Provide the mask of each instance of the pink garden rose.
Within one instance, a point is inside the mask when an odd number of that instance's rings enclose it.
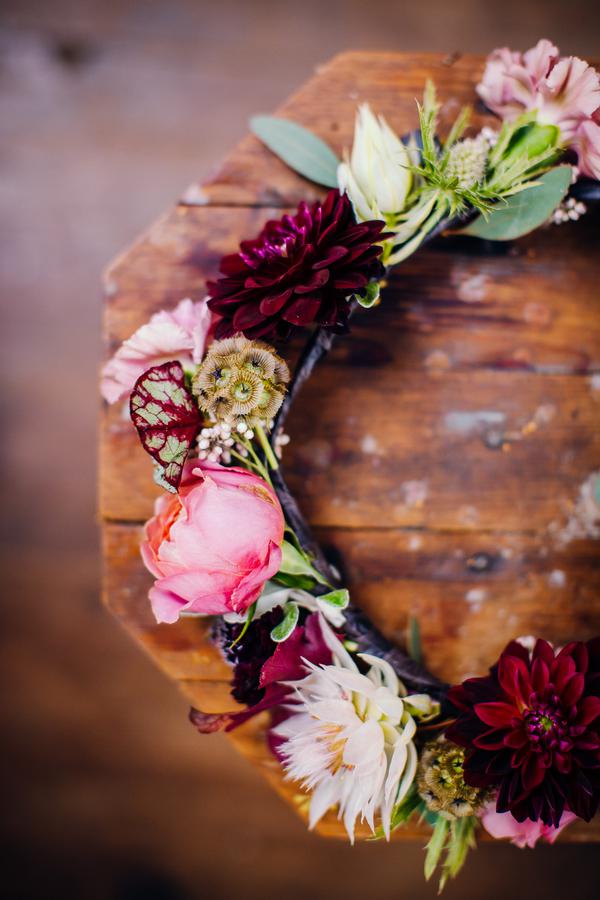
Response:
[[[211,324],[212,316],[205,299],[195,303],[189,298],[181,301],[173,311],[160,311],[123,343],[116,353],[102,369],[101,394],[111,404],[131,392],[137,379],[149,368],[173,360],[178,360],[185,369],[200,363],[204,352],[207,335]]]
[[[568,809],[563,812],[558,827],[548,826],[539,821],[526,820],[519,823],[510,812],[497,813],[495,801],[487,804],[481,817],[482,825],[489,834],[496,839],[509,838],[513,844],[520,848],[528,847],[533,848],[540,839],[552,844],[564,828],[578,817]]]
[[[600,152],[600,128],[594,120],[600,111],[600,78],[596,70],[577,57],[560,57],[558,48],[549,41],[542,38],[536,46],[522,54],[505,48],[497,49],[489,56],[481,83],[477,87],[478,94],[489,108],[503,119],[512,121],[527,110],[536,110],[539,123],[556,125],[560,130],[561,145],[570,147],[578,153],[578,162],[581,172],[594,178],[600,178],[598,159]]]
[[[277,572],[281,562],[284,520],[279,502],[271,487],[259,477],[247,471],[195,459],[186,461],[178,494],[165,494],[156,501],[155,516],[146,524],[141,553],[145,564],[156,579],[149,596],[157,622],[174,623],[183,611],[211,615],[229,612],[243,613],[259,597],[265,582]]]

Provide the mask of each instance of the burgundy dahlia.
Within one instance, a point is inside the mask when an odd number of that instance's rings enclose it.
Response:
[[[464,771],[465,782],[474,787],[497,790],[497,812],[510,811],[519,822],[529,819],[557,827],[565,807],[587,822],[595,815],[600,797],[600,637],[587,643],[572,642],[556,654],[548,642],[538,639],[532,654],[517,642],[510,642],[488,676],[470,679],[450,690],[449,698],[460,713],[446,734],[449,739],[466,748]]]
[[[295,327],[306,326],[314,322],[338,332],[346,330],[351,295],[364,293],[369,281],[380,279],[384,270],[380,259],[382,248],[376,243],[382,240],[385,223],[378,221],[356,223],[349,198],[335,190],[329,192],[324,202],[315,202],[311,207],[302,201],[295,215],[268,222],[255,240],[242,242],[239,253],[225,256],[220,263],[221,278],[208,284],[210,310],[222,317],[216,328],[216,338],[222,338],[241,332],[249,338],[286,338]]]

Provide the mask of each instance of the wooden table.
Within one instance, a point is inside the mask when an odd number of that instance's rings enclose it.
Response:
[[[284,460],[288,481],[324,546],[331,548],[346,574],[354,598],[390,638],[403,641],[409,615],[419,619],[427,665],[448,681],[484,671],[512,636],[535,633],[556,642],[589,638],[600,630],[600,580],[598,548],[600,533],[600,344],[598,228],[591,215],[575,225],[551,226],[513,244],[487,247],[469,239],[447,238],[410,259],[395,271],[379,308],[356,316],[351,336],[338,342],[295,406],[287,427],[292,439]],[[320,188],[298,177],[251,136],[245,138],[208,182],[188,188],[178,203],[110,266],[104,279],[106,356],[158,309],[174,306],[182,297],[203,298],[206,278],[215,276],[221,255],[235,250],[240,240],[254,235],[266,220],[322,194]],[[188,618],[173,625],[156,625],[146,598],[150,582],[138,553],[142,522],[149,517],[159,489],[152,484],[152,467],[120,405],[102,411],[100,498],[104,552],[104,597],[108,608],[193,703],[207,712],[234,708],[228,689],[230,671],[207,639],[206,625]],[[480,57],[443,58],[438,55],[348,53],[336,56],[277,111],[311,128],[340,152],[351,143],[356,104],[367,100],[401,134],[416,126],[415,99],[420,97],[427,77],[434,78],[443,102],[442,121],[447,125],[464,102],[475,103],[474,87],[483,68]],[[258,719],[230,735],[237,747],[302,814],[306,805],[263,746],[264,720]],[[600,839],[600,825],[568,828],[563,840]],[[323,834],[341,836],[342,828],[332,814],[318,828]],[[474,126],[494,120],[477,108]],[[426,833],[413,829],[397,833],[401,837]]]

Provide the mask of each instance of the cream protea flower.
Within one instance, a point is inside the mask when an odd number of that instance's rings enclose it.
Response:
[[[412,184],[411,159],[408,149],[390,127],[382,116],[375,117],[368,104],[362,104],[357,111],[352,152],[338,168],[338,182],[341,193],[347,193],[353,205],[356,216],[359,221],[384,218],[386,214],[394,214],[403,211]]]
[[[350,656],[323,623],[323,634],[328,633],[336,664],[318,667],[307,662],[308,676],[293,683],[296,693],[295,701],[289,708],[293,714],[273,731],[286,740],[279,749],[289,779],[300,782],[312,795],[310,801],[309,828],[313,828],[329,808],[335,805],[352,842],[358,816],[375,831],[375,817],[379,818],[385,834],[389,838],[392,809],[409,791],[417,770],[417,753],[413,741],[416,731],[415,716],[433,714],[435,705],[427,695],[406,696],[406,691],[389,664],[378,658],[364,654],[360,657],[371,666],[367,675],[360,674]]]

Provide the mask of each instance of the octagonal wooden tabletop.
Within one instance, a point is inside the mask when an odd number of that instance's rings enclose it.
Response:
[[[559,643],[600,632],[600,429],[600,345],[598,221],[591,215],[575,224],[548,227],[511,245],[484,246],[466,238],[446,238],[411,258],[394,272],[379,308],[357,315],[350,337],[341,340],[298,400],[288,424],[291,441],[283,461],[288,481],[319,537],[344,570],[354,598],[391,639],[403,641],[409,615],[419,619],[427,665],[448,681],[484,671],[512,636],[535,633]],[[184,297],[203,298],[206,279],[215,275],[220,257],[301,200],[322,196],[321,189],[296,175],[249,135],[206,182],[185,189],[179,201],[108,268],[104,281],[104,329],[106,357],[155,311],[173,306]],[[228,668],[207,639],[207,624],[189,618],[174,625],[156,625],[146,599],[150,581],[138,555],[141,525],[150,515],[159,490],[152,482],[152,469],[121,406],[102,410],[100,498],[104,552],[104,599],[109,609],[194,705],[206,711],[232,710]],[[416,127],[416,104],[428,76],[435,81],[442,101],[442,123],[449,123],[463,103],[475,103],[482,58],[350,52],[333,58],[277,112],[311,128],[340,153],[351,141],[356,104],[367,100],[401,134]],[[264,719],[257,719],[229,735],[238,748],[300,813],[306,813],[306,799],[282,779],[281,771],[264,746]],[[598,822],[567,829],[562,840],[600,839]],[[319,826],[322,834],[340,836],[343,830],[332,813]],[[494,121],[476,107],[473,125]],[[426,834],[416,826],[398,837]]]

